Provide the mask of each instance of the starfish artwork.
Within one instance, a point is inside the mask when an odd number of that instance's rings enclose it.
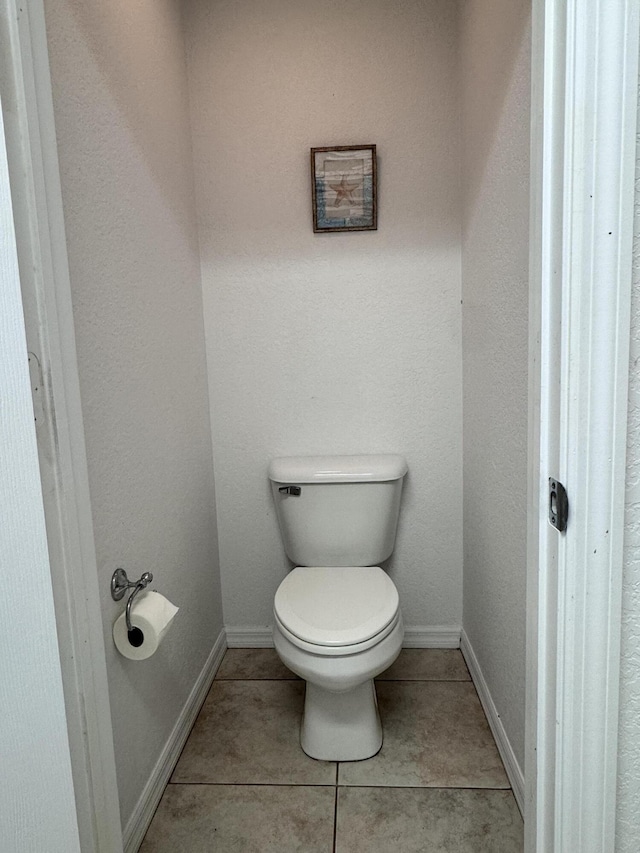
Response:
[[[376,184],[376,145],[354,145],[311,148],[311,177],[313,228],[316,232],[377,230]]]
[[[348,181],[347,176],[343,176],[339,184],[329,184],[329,187],[336,193],[336,197],[334,205],[336,207],[354,202],[353,194],[358,188],[361,185],[362,181],[357,179],[355,183]]]

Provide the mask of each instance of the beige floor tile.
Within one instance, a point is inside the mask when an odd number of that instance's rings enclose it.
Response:
[[[172,782],[201,782],[239,784],[286,784],[331,785],[335,783],[335,763],[315,761],[304,754],[299,743],[299,729],[303,705],[304,685],[302,681],[284,681],[215,681],[199,715],[172,777]]]
[[[458,681],[470,681],[470,676],[462,655],[458,649],[403,649],[398,658],[385,672],[378,676],[378,680],[435,680]]]
[[[511,791],[496,791],[389,788],[340,788],[338,798],[336,853],[387,853],[392,850],[401,853],[518,853],[523,850],[523,823]]]
[[[364,761],[341,763],[339,767],[339,783],[349,785],[508,788],[509,783],[472,682],[377,682],[377,692],[384,735],[383,747],[377,755]]]
[[[215,678],[221,680],[284,679],[297,679],[297,676],[282,663],[274,649],[269,648],[237,649],[228,649]]]
[[[167,787],[139,853],[250,853],[332,853],[335,790],[330,787],[282,786],[236,786],[172,785]]]

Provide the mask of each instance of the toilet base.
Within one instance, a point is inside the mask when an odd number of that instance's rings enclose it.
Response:
[[[304,711],[301,727],[301,746],[305,753],[315,759],[333,761],[352,761],[366,759],[376,754],[381,748],[383,739],[382,728],[378,710],[374,679],[369,679],[349,691],[337,693],[331,692],[307,681]]]

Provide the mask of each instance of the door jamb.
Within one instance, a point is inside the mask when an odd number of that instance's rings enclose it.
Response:
[[[638,81],[638,1],[634,0],[612,4],[606,0],[536,0],[534,4],[532,194],[530,475],[528,574],[526,851],[540,853],[609,853],[614,850],[619,680],[630,299]],[[548,476],[560,478],[570,493],[570,520],[566,535],[559,535],[547,522]]]
[[[43,4],[41,0],[2,0],[0,7],[0,75],[15,224],[28,345],[34,377],[33,392],[45,514],[80,838],[83,853],[122,853],[122,839],[101,612],[77,364],[70,285]]]

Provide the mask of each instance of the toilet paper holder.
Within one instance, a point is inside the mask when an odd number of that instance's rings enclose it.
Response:
[[[121,568],[117,568],[114,572],[111,579],[111,595],[114,601],[120,601],[124,596],[128,589],[133,589],[126,606],[126,623],[129,634],[139,630],[133,627],[131,623],[131,609],[134,599],[139,592],[147,587],[153,580],[153,574],[150,572],[145,572],[138,581],[133,582],[129,581],[126,571]],[[133,641],[132,645],[137,645]]]

